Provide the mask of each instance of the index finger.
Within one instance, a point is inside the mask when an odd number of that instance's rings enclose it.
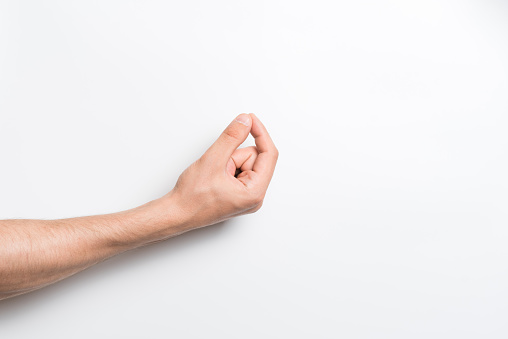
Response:
[[[253,166],[253,171],[263,175],[267,178],[269,182],[273,174],[278,157],[278,151],[273,142],[265,127],[259,119],[251,112],[252,122],[252,127],[250,132],[255,139],[256,147],[259,153],[257,158]]]

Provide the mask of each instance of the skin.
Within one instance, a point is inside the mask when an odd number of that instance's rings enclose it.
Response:
[[[111,214],[56,220],[0,220],[0,300],[35,290],[63,279],[122,252],[152,243],[162,241],[191,230],[210,225],[238,216],[255,212],[260,208],[274,171],[278,156],[278,151],[261,121],[253,114],[240,114],[224,131],[208,150],[181,174],[174,188],[164,196],[133,209]],[[237,149],[250,133],[254,137],[256,146]]]

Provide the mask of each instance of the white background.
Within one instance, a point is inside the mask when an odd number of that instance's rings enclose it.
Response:
[[[131,208],[158,197],[171,189],[181,171],[200,156],[238,112],[255,112],[267,126],[280,151],[280,159],[264,205],[259,212],[121,255],[40,291],[0,302],[0,338],[508,338],[508,3],[502,0],[412,1],[61,1],[0,1],[0,218],[59,218],[112,212]]]

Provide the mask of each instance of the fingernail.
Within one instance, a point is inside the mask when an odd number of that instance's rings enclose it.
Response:
[[[250,118],[248,114],[240,114],[235,120],[235,121],[240,123],[246,126],[249,126],[250,124]]]

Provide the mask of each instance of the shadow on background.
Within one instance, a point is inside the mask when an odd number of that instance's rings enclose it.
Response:
[[[174,254],[179,251],[186,250],[190,248],[200,246],[204,241],[208,241],[212,238],[221,235],[228,224],[233,222],[231,219],[223,222],[188,232],[161,242],[149,245],[125,252],[109,259],[63,280],[48,286],[32,292],[0,301],[0,323],[14,317],[27,310],[44,304],[54,296],[67,289],[77,289],[87,283],[85,282],[95,280],[100,276],[113,274],[115,270],[121,270],[126,269],[130,266],[141,264],[162,255],[166,256]]]

